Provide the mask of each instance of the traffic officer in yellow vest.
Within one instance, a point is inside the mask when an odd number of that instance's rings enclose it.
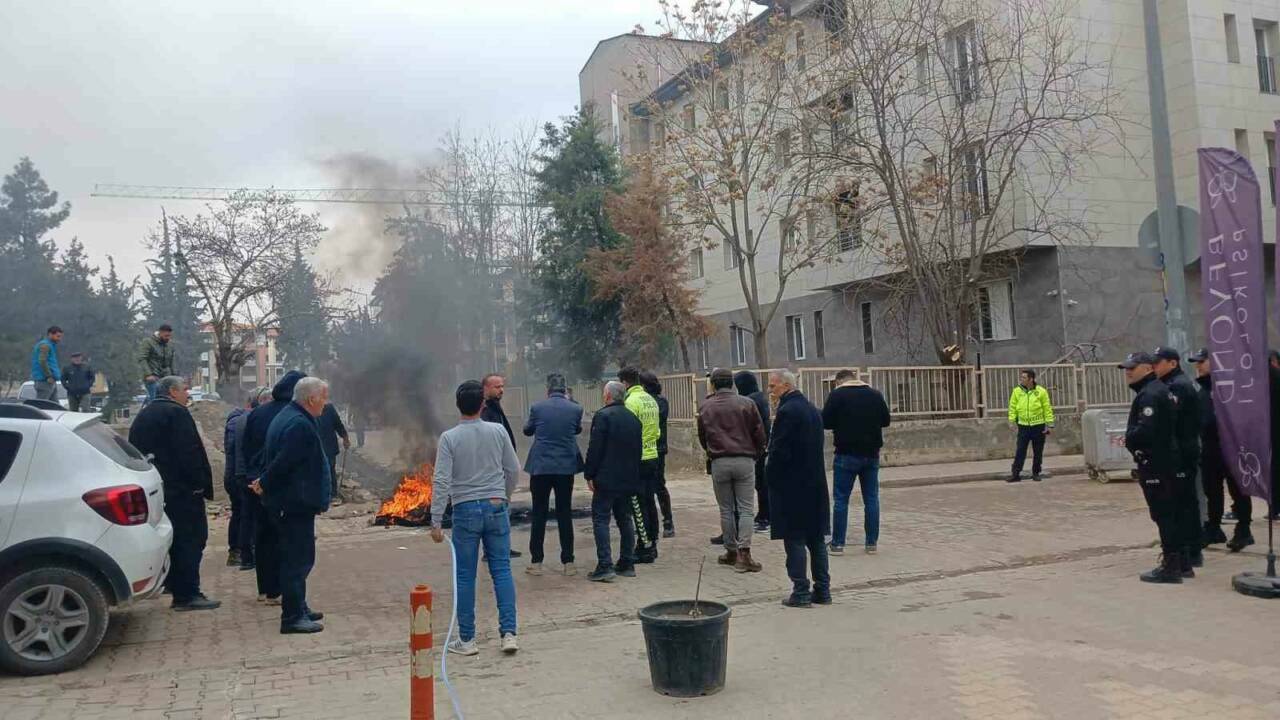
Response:
[[[1007,482],[1020,482],[1028,445],[1033,449],[1032,479],[1037,482],[1047,475],[1042,472],[1042,464],[1045,440],[1054,427],[1053,407],[1047,390],[1037,384],[1035,369],[1025,369],[1020,374],[1020,384],[1014,388],[1008,404],[1008,420],[1017,430],[1017,443],[1011,474]]]
[[[660,437],[660,412],[657,402],[641,385],[639,369],[628,366],[619,371],[618,378],[627,388],[624,404],[642,423],[642,449],[640,469],[642,491],[632,498],[630,503],[636,527],[635,563],[653,563],[657,557],[658,512],[656,502],[658,486],[658,441]]]

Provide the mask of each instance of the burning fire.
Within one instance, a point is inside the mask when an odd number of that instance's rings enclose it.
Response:
[[[432,494],[432,485],[434,466],[430,463],[423,463],[414,473],[403,476],[392,497],[381,504],[376,517],[390,524],[399,521],[406,521],[417,524],[425,523],[429,517]]]

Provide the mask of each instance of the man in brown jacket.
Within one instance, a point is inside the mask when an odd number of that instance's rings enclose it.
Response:
[[[736,393],[731,370],[717,368],[709,375],[713,393],[702,402],[697,419],[699,441],[709,457],[714,490],[719,508],[726,553],[717,562],[732,565],[737,572],[759,572],[762,566],[752,559],[750,549],[753,527],[755,474],[756,460],[765,454],[766,442],[762,419],[754,402]]]

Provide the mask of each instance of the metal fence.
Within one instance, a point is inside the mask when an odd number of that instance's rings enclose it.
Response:
[[[1079,406],[1080,390],[1076,366],[1067,364],[1036,367],[1037,383],[1048,390],[1054,410],[1074,410]],[[986,413],[991,414],[1007,411],[1009,399],[1013,389],[1019,382],[1021,373],[1027,366],[1002,365],[981,367],[981,380],[983,395],[983,407]]]
[[[931,367],[869,367],[869,383],[883,393],[892,415],[900,417],[944,417],[976,415],[978,411],[977,373],[973,366],[935,366]]]
[[[1103,407],[1126,406],[1130,404],[1131,394],[1123,371],[1117,367],[1118,363],[1087,363],[1080,368],[1081,403],[1086,407]]]

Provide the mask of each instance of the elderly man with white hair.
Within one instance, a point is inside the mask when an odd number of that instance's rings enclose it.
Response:
[[[624,404],[627,393],[626,385],[613,380],[604,386],[604,407],[593,415],[588,451],[585,463],[584,476],[592,493],[592,522],[597,551],[598,565],[587,579],[597,582],[612,582],[618,576],[635,577],[635,534],[629,502],[630,497],[642,489],[640,466],[642,451],[642,422]],[[610,516],[617,522],[620,536],[619,562],[614,566],[611,552],[609,524]]]
[[[306,377],[299,380],[294,388],[291,402],[272,419],[266,437],[262,475],[260,481],[264,504],[269,512],[278,513],[280,583],[282,598],[281,630],[283,634],[320,632],[325,628],[318,622],[324,614],[310,610],[306,600],[306,580],[315,563],[315,517],[328,509],[331,498],[329,465],[319,434],[317,419],[324,410],[329,398],[328,384],[319,378]]]

